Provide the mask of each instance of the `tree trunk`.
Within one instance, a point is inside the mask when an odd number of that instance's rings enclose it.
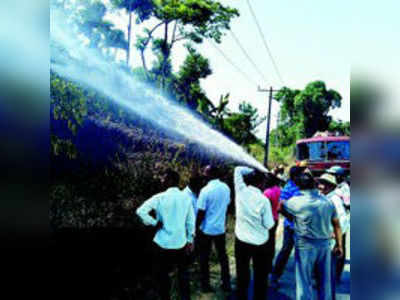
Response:
[[[163,59],[162,66],[162,73],[161,84],[162,88],[165,88],[165,69],[169,51],[168,50],[168,27],[169,23],[168,20],[165,24],[164,39],[163,45],[162,48]]]
[[[132,12],[130,9],[129,13],[129,17],[128,30],[128,43],[127,48],[126,63],[129,67],[130,53],[131,36],[132,19]]]

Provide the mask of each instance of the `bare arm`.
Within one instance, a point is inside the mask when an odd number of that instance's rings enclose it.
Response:
[[[334,234],[336,242],[335,249],[334,247],[334,251],[339,257],[343,256],[342,234],[342,229],[341,231],[340,223],[338,218],[334,218],[332,219],[332,223],[334,230]]]

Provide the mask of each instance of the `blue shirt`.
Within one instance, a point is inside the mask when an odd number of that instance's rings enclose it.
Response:
[[[294,228],[296,236],[296,243],[303,241],[310,241],[317,242],[319,241],[328,243],[331,238],[332,230],[332,219],[337,217],[336,209],[334,205],[326,196],[320,195],[317,190],[313,189],[314,190],[308,190],[302,191],[302,195],[293,197],[289,200],[283,203],[284,208],[295,217],[295,226]]]
[[[230,202],[230,190],[227,184],[217,179],[210,181],[200,192],[197,204],[197,210],[205,210],[205,215],[204,220],[200,226],[200,230],[204,233],[208,235],[219,235],[225,233],[227,208]]]
[[[270,202],[258,188],[246,185],[242,176],[250,173],[254,170],[247,167],[239,167],[241,166],[235,168],[234,173],[235,195],[236,220],[235,225],[235,234],[238,239],[246,243],[254,245],[261,245],[268,241],[269,237],[269,229],[273,227],[275,222],[274,221]]]
[[[183,192],[176,187],[172,187],[164,192],[157,194],[146,201],[136,210],[137,215],[140,217],[145,225],[150,225],[155,226],[159,220],[162,224],[162,228],[158,230],[153,240],[156,244],[165,249],[181,249],[188,243],[192,243],[195,230],[195,219],[191,199]],[[149,214],[153,209],[156,213],[156,220]]]
[[[288,200],[294,196],[302,195],[299,189],[293,181],[289,179],[288,181],[282,190],[281,189],[280,200],[282,202]],[[294,223],[285,218],[284,226],[288,226],[292,229],[294,229]]]

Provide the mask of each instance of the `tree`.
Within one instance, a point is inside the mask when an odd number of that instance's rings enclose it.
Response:
[[[259,117],[258,110],[249,103],[243,102],[239,106],[239,113],[231,113],[228,117],[224,119],[224,127],[223,129],[226,134],[234,139],[238,143],[248,148],[250,144],[258,143],[258,138],[254,135],[254,132],[259,125],[265,120],[265,116],[264,118]]]
[[[343,135],[350,136],[351,134],[350,122],[344,122],[340,120],[338,121],[332,120],[332,121],[329,125],[329,126],[328,130],[331,132],[337,132],[341,135]]]
[[[213,0],[154,0],[154,16],[161,21],[151,29],[145,30],[145,36],[139,36],[137,46],[140,50],[144,68],[147,69],[145,60],[144,53],[148,45],[153,38],[154,32],[159,28],[163,28],[163,38],[155,40],[155,45],[161,55],[160,69],[161,71],[161,84],[164,88],[168,61],[173,47],[177,42],[185,40],[200,44],[204,38],[210,38],[219,43],[224,30],[230,29],[229,24],[232,18],[239,15],[238,11]]]
[[[126,64],[129,65],[130,57],[131,34],[132,28],[132,19],[134,12],[137,16],[136,24],[140,23],[148,19],[152,14],[154,8],[153,1],[149,0],[111,0],[112,5],[117,8],[125,10],[128,15],[128,19],[127,36],[128,42],[127,40],[126,59]]]
[[[174,83],[178,100],[188,105],[190,109],[195,110],[199,109],[204,113],[208,113],[209,111],[210,102],[205,93],[200,86],[200,79],[205,78],[212,73],[209,63],[209,60],[196,51],[191,45],[186,45],[188,52],[188,54],[178,72],[177,77]]]
[[[311,137],[315,132],[327,130],[332,119],[328,114],[330,110],[341,106],[341,95],[336,91],[332,89],[328,90],[324,82],[320,81],[316,81],[308,84],[304,90],[293,90],[285,87],[275,95],[275,99],[281,103],[281,115],[280,126],[278,127],[278,131],[290,131],[291,136],[290,139],[296,139],[300,137]]]
[[[219,130],[224,131],[225,125],[225,118],[231,115],[231,113],[228,108],[229,100],[229,94],[228,92],[225,96],[221,95],[220,97],[218,106],[214,106],[210,101],[212,108],[209,112],[212,120],[212,122]]]

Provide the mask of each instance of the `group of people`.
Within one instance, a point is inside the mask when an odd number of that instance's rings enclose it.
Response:
[[[214,288],[210,284],[209,261],[212,245],[215,247],[221,270],[221,289],[227,293],[231,292],[231,280],[228,256],[226,250],[226,226],[228,208],[233,198],[235,210],[235,254],[237,299],[248,299],[248,289],[250,281],[250,260],[252,264],[254,283],[254,299],[263,300],[267,298],[268,285],[278,289],[280,279],[293,248],[295,249],[296,299],[313,299],[313,279],[317,288],[319,299],[335,299],[335,285],[343,272],[345,236],[349,228],[350,190],[344,176],[345,172],[340,166],[333,167],[320,177],[314,178],[309,170],[303,166],[294,166],[290,169],[288,181],[283,181],[283,167],[267,174],[245,166],[237,166],[234,171],[234,194],[222,179],[221,170],[214,166],[207,166],[204,170],[204,177],[193,176],[184,191],[178,188],[180,177],[178,173],[168,169],[162,180],[167,190],[152,197],[141,205],[136,212],[145,225],[155,226],[156,230],[154,240],[154,273],[157,281],[159,294],[162,299],[170,299],[171,280],[169,274],[173,267],[177,267],[179,291],[181,299],[190,299],[190,283],[188,267],[195,259],[199,260],[202,292],[213,292]],[[280,213],[285,217],[283,246],[274,264],[276,231]]]

